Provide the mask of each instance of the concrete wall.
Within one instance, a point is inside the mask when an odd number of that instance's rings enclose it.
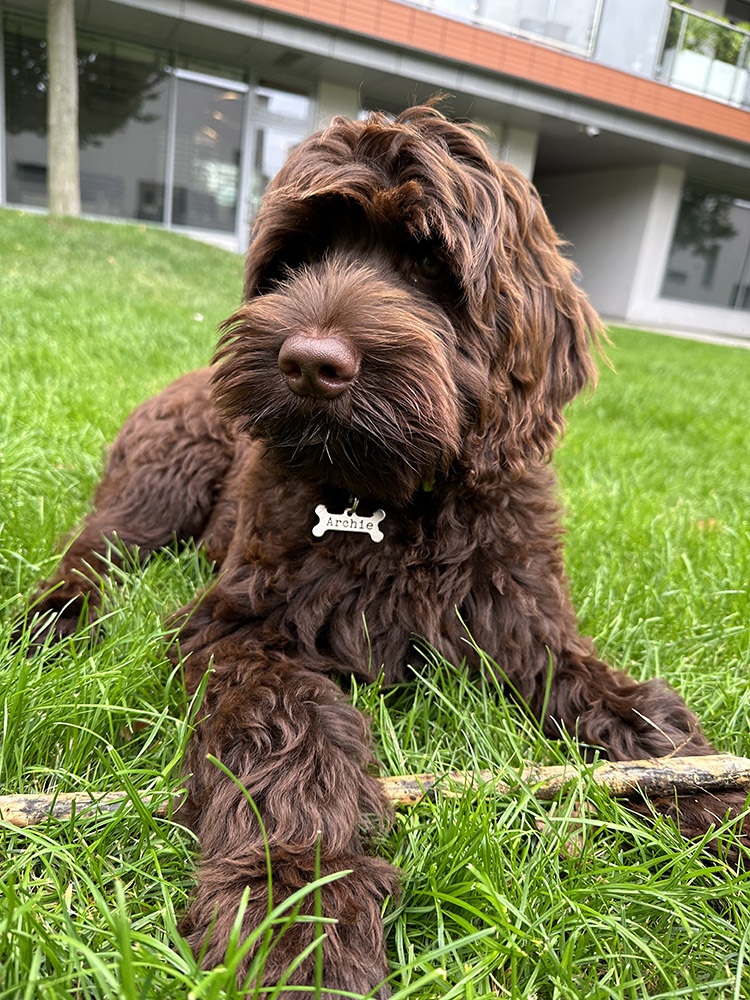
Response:
[[[622,318],[627,315],[634,281],[638,267],[654,189],[659,168],[652,166],[638,168],[592,171],[556,177],[539,177],[536,181],[553,225],[570,244],[569,253],[581,272],[581,283],[595,306],[603,315]]]
[[[663,165],[657,168],[656,179],[643,233],[643,241],[624,318],[628,322],[639,325],[727,334],[750,339],[750,315],[746,311],[662,297],[661,290],[676,220],[679,210],[685,178],[684,170]]]
[[[530,130],[507,126],[503,132],[499,158],[515,166],[529,179],[533,177],[539,138],[539,133],[535,130]]]
[[[581,284],[596,308],[605,318],[638,326],[727,334],[750,339],[748,312],[661,297],[661,289],[685,179],[685,171],[675,166],[657,165],[637,168],[585,172],[573,175],[535,178],[553,224],[561,235],[572,244],[568,251],[581,273]]]
[[[518,168],[530,181],[533,177],[540,132],[506,125],[498,120],[477,117],[473,120],[488,131],[481,136],[493,157],[498,160],[510,163]]]
[[[475,116],[473,120],[476,124],[481,126],[487,131],[480,136],[486,144],[492,157],[497,160],[503,159],[503,151],[502,140],[505,130],[505,126],[497,120],[492,120]]]
[[[644,223],[638,260],[624,317],[634,322],[638,317],[655,316],[660,299],[660,295],[685,180],[685,171],[674,166],[660,165],[655,171],[653,187]]]

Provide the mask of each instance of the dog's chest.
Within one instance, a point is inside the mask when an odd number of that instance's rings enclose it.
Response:
[[[412,647],[419,636],[453,663],[471,656],[474,643],[499,662],[509,650],[532,649],[540,643],[555,644],[561,624],[573,619],[562,580],[563,571],[559,534],[555,529],[556,506],[548,493],[549,474],[544,470],[513,494],[499,492],[487,501],[473,504],[457,490],[422,498],[407,511],[387,510],[379,525],[384,537],[379,542],[360,531],[326,531],[319,537],[313,534],[319,504],[336,513],[344,512],[348,498],[314,489],[310,484],[257,475],[252,503],[241,510],[234,540],[219,590],[254,641],[317,669],[373,677],[383,670],[386,681],[398,681],[415,658]],[[361,502],[356,513],[368,521],[379,504]]]
[[[373,677],[383,668],[387,680],[396,680],[404,674],[414,636],[423,636],[447,654],[460,655],[465,646],[458,637],[463,630],[456,612],[472,587],[473,563],[439,539],[431,526],[422,519],[411,520],[387,515],[380,522],[383,538],[376,542],[367,530],[326,531],[318,538],[312,530],[321,521],[314,504],[308,504],[294,517],[280,516],[279,509],[263,502],[245,522],[241,556],[229,575],[242,574],[247,618],[263,622],[266,641],[274,642],[312,665]],[[361,518],[366,524],[372,521],[373,510],[363,508]]]

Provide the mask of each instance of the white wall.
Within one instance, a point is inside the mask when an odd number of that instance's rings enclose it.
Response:
[[[555,229],[572,245],[568,251],[581,273],[581,283],[594,305],[603,315],[624,318],[627,314],[632,289],[638,267],[654,189],[659,168],[650,167],[593,171],[561,176],[537,178],[537,184]]]
[[[653,187],[643,230],[640,251],[627,306],[623,315],[630,319],[653,314],[659,300],[676,221],[678,216],[685,179],[685,170],[674,166],[660,165],[655,172]]]

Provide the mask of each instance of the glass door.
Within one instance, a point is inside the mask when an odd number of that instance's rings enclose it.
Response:
[[[237,229],[242,144],[247,86],[231,81],[225,81],[177,69],[175,73],[176,97],[174,120],[171,188],[171,224],[189,228],[234,233]]]
[[[249,217],[254,219],[268,183],[283,164],[289,152],[307,136],[311,130],[312,103],[307,93],[260,81],[253,89],[252,100],[252,118],[254,135],[251,183],[249,193]]]

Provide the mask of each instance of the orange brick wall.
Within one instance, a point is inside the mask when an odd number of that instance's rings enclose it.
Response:
[[[495,33],[390,0],[245,0],[249,3],[372,37],[382,41],[444,57],[573,94],[735,140],[750,142],[750,113],[700,96],[685,93],[663,84],[635,76],[519,39]]]

